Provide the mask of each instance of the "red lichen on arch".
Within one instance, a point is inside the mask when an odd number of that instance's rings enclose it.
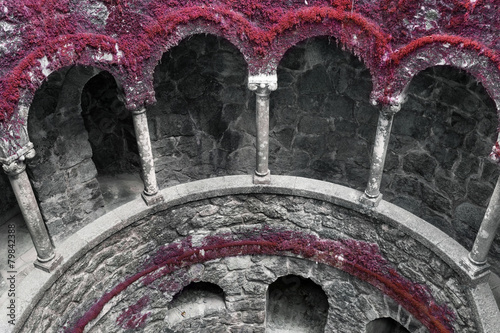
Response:
[[[137,104],[152,103],[155,98],[141,89],[151,80],[151,63],[159,60],[159,55],[180,40],[182,36],[210,26],[210,31],[231,41],[246,56],[251,74],[266,74],[276,69],[269,62],[275,63],[292,44],[314,35],[310,30],[317,30],[337,38],[342,45],[362,58],[369,66],[376,81],[390,86],[398,62],[432,43],[446,43],[470,49],[489,58],[499,67],[500,19],[493,16],[499,5],[496,0],[454,0],[450,1],[438,0],[431,4],[408,0],[379,0],[375,1],[327,0],[292,1],[270,0],[128,0],[94,0],[86,13],[80,13],[74,2],[67,0],[19,0],[3,4],[0,13],[0,20],[15,24],[22,32],[18,34],[19,43],[0,60],[3,76],[0,80],[0,122],[9,121],[21,98],[26,104],[43,77],[37,67],[39,58],[48,55],[50,69],[60,68],[58,57],[64,57],[64,44],[58,43],[61,37],[72,39],[76,49],[88,47],[106,49],[109,45],[105,38],[112,38],[124,56],[117,62],[105,66],[116,66],[123,77],[127,103],[131,107]],[[97,59],[69,57],[65,65],[82,62],[86,65],[96,66]],[[376,94],[381,94],[388,89],[380,85]],[[104,10],[108,12],[96,21],[95,17]],[[87,40],[85,36],[94,36]]]
[[[377,245],[349,239],[336,240],[322,239],[315,236],[296,231],[277,231],[267,227],[238,234],[225,234],[204,237],[201,246],[193,246],[189,237],[180,242],[161,247],[139,272],[121,282],[110,291],[106,293],[83,314],[70,328],[66,329],[66,333],[82,333],[87,324],[96,318],[106,304],[132,284],[140,280],[142,284],[149,285],[160,278],[182,268],[220,258],[244,255],[272,255],[285,256],[290,255],[302,257],[335,267],[371,284],[396,301],[429,329],[433,333],[447,333],[454,332],[451,322],[454,318],[453,312],[445,305],[439,305],[433,297],[428,287],[410,281],[401,275],[383,258]]]

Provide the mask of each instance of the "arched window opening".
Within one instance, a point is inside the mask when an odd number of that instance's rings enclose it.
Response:
[[[482,84],[473,76],[464,70],[448,66],[435,66],[422,71],[413,77],[407,91],[407,100],[395,116],[387,156],[382,187],[384,199],[406,209],[442,230],[466,248],[471,248],[499,175],[498,167],[487,158],[496,140],[498,119],[495,104]],[[493,271],[500,273],[500,248],[493,247],[489,258]]]
[[[206,317],[215,316],[223,313],[226,309],[224,292],[220,287],[212,283],[204,282],[192,282],[173,297],[173,299],[169,304],[167,314],[165,318],[168,328],[177,331],[175,328],[183,322],[193,320],[201,321]]]
[[[391,318],[380,318],[370,322],[366,327],[366,333],[409,333],[409,331],[398,322]]]
[[[329,308],[327,296],[322,288],[309,279],[304,278],[294,275],[289,275],[279,278],[268,287],[267,303],[266,332],[324,332]]]

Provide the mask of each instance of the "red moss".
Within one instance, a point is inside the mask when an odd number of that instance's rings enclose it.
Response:
[[[182,242],[160,248],[140,272],[126,279],[111,291],[103,295],[67,332],[82,332],[85,326],[98,316],[104,305],[130,285],[143,277],[141,284],[150,285],[155,281],[179,269],[218,258],[242,255],[287,255],[292,254],[326,264],[338,268],[371,284],[395,300],[420,321],[433,333],[453,332],[451,321],[454,317],[453,313],[444,305],[437,304],[426,286],[414,283],[401,276],[381,255],[377,245],[353,240],[323,240],[311,235],[295,231],[276,231],[267,227],[243,234],[207,236],[204,240],[202,246],[193,247],[188,238]],[[136,310],[134,305],[129,314]]]
[[[497,140],[492,148],[492,151],[489,156],[490,159],[497,163],[500,163],[500,145]]]
[[[144,296],[135,303],[122,312],[117,319],[117,323],[124,329],[134,329],[141,328],[145,326],[145,322],[148,317],[151,314],[149,313],[142,314],[141,311],[146,307],[150,300],[148,296]]]
[[[448,44],[459,47],[476,51],[479,55],[483,55],[487,57],[500,69],[500,60],[498,54],[494,50],[490,49],[483,44],[475,40],[459,36],[445,35],[429,35],[431,36],[426,36],[413,41],[391,54],[390,59],[396,65],[404,58],[427,45],[435,43]]]
[[[225,37],[236,45],[249,61],[249,70],[251,74],[267,73],[274,70],[274,64],[292,44],[320,33],[334,36],[347,48],[362,58],[369,65],[376,82],[391,84],[394,66],[403,59],[428,44],[437,42],[459,45],[485,55],[499,67],[496,34],[500,28],[500,20],[494,12],[499,10],[497,0],[479,0],[474,3],[466,0],[438,1],[422,10],[420,1],[404,0],[354,1],[348,0],[311,0],[307,3],[300,1],[262,0],[156,0],[148,1],[102,0],[109,12],[105,26],[99,27],[86,15],[70,11],[73,5],[69,0],[21,0],[8,2],[3,5],[8,11],[2,20],[13,23],[26,22],[31,24],[17,25],[21,30],[21,44],[0,60],[0,66],[6,74],[0,79],[0,122],[8,121],[15,111],[20,99],[30,99],[44,77],[39,68],[38,59],[46,55],[53,70],[76,63],[106,67],[110,72],[119,74],[127,93],[126,98],[128,107],[154,102],[154,98],[148,90],[152,73],[151,67],[165,49],[174,45],[187,35],[203,30]],[[118,62],[98,63],[87,55],[92,48],[111,51],[116,43],[124,55]],[[63,39],[75,45],[75,55],[65,51]],[[435,10],[436,18],[423,18],[429,10]],[[487,22],[491,31],[487,33],[481,24]],[[393,45],[401,48],[392,54]],[[431,29],[425,25],[430,19]],[[34,73],[34,77],[28,77],[28,72]]]

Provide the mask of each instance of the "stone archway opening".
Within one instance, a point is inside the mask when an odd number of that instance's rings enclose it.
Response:
[[[159,187],[220,175],[249,173],[254,168],[255,154],[254,142],[255,128],[255,117],[249,104],[251,93],[246,86],[248,71],[246,62],[240,51],[226,39],[209,34],[203,35],[189,36],[164,54],[154,73],[155,94],[157,103],[148,107],[148,116]]]
[[[270,119],[270,155],[269,162],[271,173],[304,176],[349,186],[358,189],[364,189],[369,172],[371,151],[377,123],[378,108],[370,104],[370,95],[373,85],[370,71],[356,56],[342,49],[334,38],[327,36],[321,36],[304,40],[287,50],[280,62],[277,72],[278,78],[278,89],[271,94]]]
[[[327,296],[320,286],[313,282],[312,280],[295,275],[288,275],[279,278],[269,286],[267,296],[266,325],[266,332],[278,333],[291,332],[324,332],[329,308]]]
[[[131,112],[125,107],[123,94],[112,75],[105,70],[90,79],[83,88],[81,98],[82,117],[88,134],[88,140],[92,149],[92,159],[97,171],[103,197],[109,209],[136,197],[142,191],[143,183],[140,177],[140,160]]]
[[[205,320],[209,323],[214,317],[217,318],[226,310],[224,290],[215,284],[207,282],[192,282],[175,295],[173,299],[168,305],[169,309],[166,314],[165,321],[169,329],[179,332],[189,332],[189,328],[194,322],[199,324]]]
[[[403,326],[392,318],[380,318],[375,320],[374,320],[367,324],[366,329],[366,333],[407,333],[411,332]]]
[[[81,94],[84,84],[100,71],[96,68],[85,66],[71,66],[59,70],[50,74],[36,93],[30,106],[28,121],[28,133],[37,153],[35,157],[28,165],[28,170],[40,207],[42,215],[51,236],[57,241],[61,240],[95,219],[105,213],[104,204],[95,166],[92,160],[92,150],[88,140],[88,134],[81,113]]]

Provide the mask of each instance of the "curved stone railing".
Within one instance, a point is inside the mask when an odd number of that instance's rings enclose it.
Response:
[[[196,201],[217,197],[234,195],[273,194],[314,199],[348,209],[388,225],[404,233],[431,251],[451,268],[464,288],[464,292],[469,302],[468,306],[472,311],[480,332],[495,333],[500,325],[500,314],[486,279],[474,279],[460,263],[467,255],[468,251],[447,235],[418,217],[386,201],[381,201],[377,207],[369,208],[359,202],[361,192],[335,184],[300,177],[282,176],[274,176],[270,185],[254,185],[251,176],[230,176],[206,179],[167,188],[160,191],[166,201],[154,206],[147,206],[140,197],[110,212],[81,229],[56,247],[63,257],[62,262],[51,274],[35,269],[23,279],[18,288],[19,292],[17,301],[18,319],[14,332],[20,331],[39,301],[43,298],[44,294],[70,267],[81,259],[85,254],[110,237],[133,223],[146,217],[170,208]]]

